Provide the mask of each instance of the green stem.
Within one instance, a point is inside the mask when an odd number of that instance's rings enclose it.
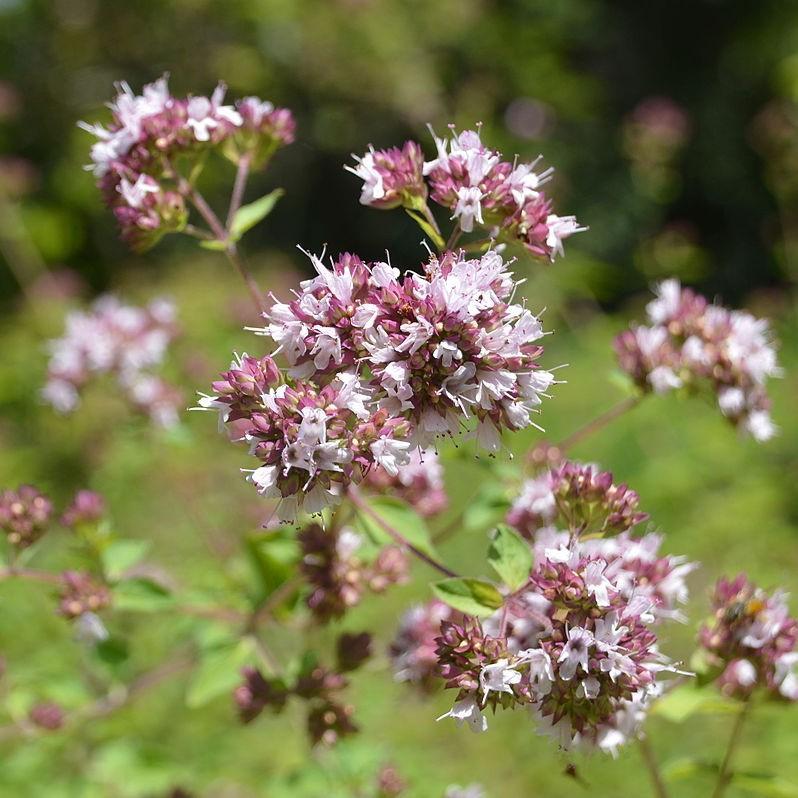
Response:
[[[611,422],[638,405],[643,397],[637,396],[632,396],[625,399],[576,430],[555,446],[563,454],[573,447]]]
[[[653,790],[656,798],[668,798],[668,793],[659,766],[656,756],[648,741],[645,737],[638,738],[638,744],[644,763],[649,774]]]
[[[208,225],[216,239],[225,245],[225,255],[244,281],[259,314],[265,313],[266,307],[259,287],[243,261],[234,242],[230,240],[228,229],[224,227],[216,214],[199,191],[192,186],[186,179],[173,170],[179,191],[189,200],[200,215]],[[243,185],[240,190],[243,194]]]
[[[711,798],[722,798],[733,774],[731,770],[731,764],[740,740],[745,721],[750,713],[751,701],[746,698],[741,709],[736,718],[723,760],[721,764],[716,784]]]

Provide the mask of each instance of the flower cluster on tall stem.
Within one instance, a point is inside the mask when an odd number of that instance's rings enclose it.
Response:
[[[119,94],[109,105],[113,118],[109,126],[81,123],[82,127],[99,139],[92,147],[90,169],[96,177],[105,200],[119,222],[123,238],[137,251],[149,250],[165,233],[184,231],[188,220],[187,203],[196,203],[191,184],[177,172],[178,162],[188,158],[197,167],[210,150],[217,150],[237,163],[244,157],[248,165],[263,166],[278,147],[293,142],[295,125],[291,112],[254,97],[247,97],[231,105],[224,105],[225,87],[221,82],[210,97],[196,96],[177,98],[171,95],[166,76],[145,87],[139,96],[125,83],[118,84]]]
[[[123,304],[115,296],[107,295],[96,300],[88,312],[73,312],[68,315],[64,335],[48,343],[51,354],[48,370],[47,382],[42,391],[43,398],[61,413],[70,413],[79,406],[81,390],[97,375],[112,374],[133,408],[149,416],[152,421],[161,426],[171,426],[177,423],[182,397],[179,391],[152,371],[165,357],[168,347],[177,334],[174,306],[164,299],[154,300],[144,308]]]
[[[440,674],[458,694],[452,710],[445,715],[481,732],[488,726],[484,710],[530,706],[540,732],[553,736],[562,747],[588,746],[615,753],[619,746],[637,736],[648,705],[662,690],[661,674],[677,670],[658,649],[656,627],[661,620],[682,618],[678,608],[688,595],[684,577],[696,566],[681,559],[659,555],[660,537],[652,534],[635,539],[629,530],[645,516],[637,511],[637,494],[614,486],[610,475],[603,477],[597,469],[566,464],[546,476],[545,491],[525,489],[526,514],[516,508],[516,522],[522,519],[533,546],[533,565],[526,583],[504,595],[502,608],[483,623],[467,616],[463,622],[443,621],[436,651]],[[545,525],[559,516],[572,524],[568,532]]]
[[[409,462],[413,449],[430,445],[438,436],[468,434],[491,453],[501,446],[501,430],[527,427],[555,378],[539,367],[543,329],[538,319],[522,305],[511,302],[516,283],[501,257],[494,252],[469,261],[461,252],[430,258],[423,274],[409,273],[403,277],[387,263],[367,264],[354,255],[343,255],[329,267],[312,257],[318,276],[302,283],[296,299],[288,304],[275,301],[267,312],[268,326],[257,332],[270,337],[290,367],[284,377],[270,355],[260,360],[244,355],[213,386],[215,393],[200,399],[202,409],[218,409],[234,437],[249,443],[251,452],[263,463],[249,477],[263,495],[279,500],[278,514],[284,519],[293,519],[300,508],[312,514],[340,501],[347,486],[360,483],[372,468],[381,468],[392,478]]]
[[[595,465],[584,465],[566,461],[525,482],[507,514],[507,522],[530,540],[538,530],[554,523],[583,534],[615,534],[629,530],[648,519],[649,514],[639,511],[639,495],[624,484],[614,484],[612,473],[600,471]]]
[[[413,141],[406,142],[403,147],[377,151],[373,147],[362,157],[355,156],[356,167],[345,167],[363,180],[360,203],[381,209],[390,209],[401,205],[411,212],[422,212],[421,224],[432,224],[433,235],[440,238],[440,231],[427,206],[427,196],[451,212],[451,219],[456,221],[458,233],[471,233],[478,227],[483,229],[491,239],[501,242],[521,242],[530,254],[552,260],[564,254],[563,242],[572,235],[585,230],[573,216],[559,216],[553,212],[552,203],[541,187],[552,178],[553,168],[539,169],[540,156],[532,162],[504,161],[499,153],[486,146],[481,139],[481,130],[467,130],[457,134],[452,126],[450,137],[439,137],[432,131],[436,152],[436,158],[424,162],[421,145]]]
[[[615,346],[620,366],[642,390],[663,393],[682,388],[713,393],[722,414],[758,441],[765,441],[776,435],[777,429],[770,416],[770,401],[766,389],[767,379],[781,375],[775,347],[767,320],[757,318],[745,311],[731,310],[713,304],[671,278],[656,287],[656,298],[647,305],[649,325],[633,327],[616,337]]]
[[[715,586],[712,598],[712,617],[701,627],[699,641],[721,691],[736,698],[748,698],[758,689],[773,698],[798,702],[798,621],[790,615],[785,595],[781,590],[768,594],[749,580],[744,573],[732,579],[721,578]]]
[[[382,593],[391,585],[404,583],[407,579],[408,567],[406,555],[396,546],[384,546],[372,559],[363,556],[364,542],[362,535],[349,528],[324,530],[319,524],[310,524],[299,533],[298,537],[302,554],[300,569],[310,588],[306,603],[315,618],[322,623],[341,616],[360,602],[365,592]]]

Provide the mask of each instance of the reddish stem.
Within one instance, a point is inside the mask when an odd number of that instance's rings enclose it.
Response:
[[[448,577],[457,577],[458,574],[425,553],[411,543],[399,532],[369,506],[354,490],[350,490],[349,497],[356,508],[376,522],[390,536],[399,544],[410,551],[418,558],[434,569]]]

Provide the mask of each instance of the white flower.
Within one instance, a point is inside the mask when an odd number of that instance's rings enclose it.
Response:
[[[441,361],[442,365],[446,368],[450,368],[454,361],[459,361],[463,359],[463,354],[457,345],[448,341],[441,341],[433,351],[433,356]]]
[[[657,298],[649,302],[646,307],[649,318],[655,324],[666,324],[677,312],[681,303],[681,285],[677,279],[669,279],[661,282],[654,289]]]
[[[647,379],[656,393],[661,394],[681,387],[683,383],[680,377],[668,366],[658,366],[651,371]]]
[[[132,208],[137,209],[141,207],[148,193],[158,193],[159,187],[153,178],[147,175],[140,174],[135,183],[132,183],[123,177],[117,189],[121,194],[126,203]]]
[[[577,693],[582,695],[589,700],[593,700],[598,697],[600,690],[600,682],[595,676],[589,676],[580,683]]]
[[[775,662],[775,672],[774,677],[780,693],[789,700],[798,701],[798,675],[795,670],[798,660],[798,652],[787,652],[778,657]]]
[[[477,187],[460,187],[457,192],[457,200],[452,219],[459,219],[459,223],[462,230],[467,233],[472,232],[475,220],[480,224],[484,224],[481,203],[483,196],[482,191]]]
[[[472,731],[476,733],[487,731],[488,725],[487,720],[482,713],[475,695],[469,695],[455,703],[451,710],[437,718],[437,722],[450,716],[460,725],[467,723]]]
[[[222,102],[227,88],[221,82],[214,91],[211,98],[201,97],[191,97],[187,104],[187,117],[186,125],[192,130],[197,141],[205,142],[210,139],[211,132],[219,126],[220,119],[236,126],[242,125],[243,121],[239,113],[231,106],[222,106]]]
[[[359,202],[364,205],[370,205],[376,200],[382,199],[385,195],[383,177],[376,168],[374,160],[374,150],[371,145],[368,151],[361,157],[351,154],[357,164],[354,168],[346,164],[344,168],[364,181]]]
[[[568,638],[558,659],[559,669],[558,668],[559,677],[567,681],[573,678],[580,666],[584,673],[588,672],[589,648],[594,642],[594,637],[590,631],[582,627],[573,627],[568,630]]]
[[[549,180],[554,171],[551,167],[538,174],[534,171],[534,167],[540,159],[540,155],[533,163],[524,163],[517,165],[507,178],[507,183],[514,199],[519,207],[524,206],[527,201],[539,197],[539,187]]]
[[[76,620],[74,626],[74,634],[76,639],[80,642],[88,644],[96,644],[106,641],[109,637],[109,633],[105,625],[99,616],[92,612],[83,612]]]
[[[273,490],[276,484],[278,476],[278,468],[276,465],[260,466],[248,475],[247,479],[255,485],[259,493],[268,496],[273,496]]]
[[[610,604],[609,591],[617,592],[612,582],[606,577],[605,572],[607,565],[603,560],[589,562],[582,575],[587,592],[595,598],[596,604],[600,607],[608,607]]]
[[[556,255],[564,256],[564,252],[563,241],[567,238],[576,233],[585,231],[589,228],[580,226],[575,217],[576,216],[568,216],[560,217],[554,214],[547,215],[546,223],[548,230],[546,244],[551,251],[550,259],[553,261]]]
[[[769,413],[763,410],[751,412],[746,420],[744,425],[746,429],[756,441],[761,442],[767,441],[774,437],[778,432],[778,428],[774,423]]]
[[[374,456],[375,462],[384,469],[389,474],[394,477],[398,475],[400,467],[406,465],[409,461],[409,451],[411,444],[407,441],[403,441],[386,437],[382,437],[370,445],[370,450]]]
[[[501,658],[495,662],[483,667],[480,673],[479,681],[483,691],[483,701],[487,700],[488,692],[493,691],[514,694],[510,686],[519,683],[521,679],[521,674],[510,665],[508,658]]]
[[[518,655],[520,659],[528,663],[530,684],[534,684],[538,695],[543,696],[548,695],[555,677],[550,656],[544,649],[537,648],[520,651]]]
[[[738,387],[725,387],[719,390],[717,397],[719,406],[723,414],[727,416],[737,416],[744,410],[746,401],[744,391]]]

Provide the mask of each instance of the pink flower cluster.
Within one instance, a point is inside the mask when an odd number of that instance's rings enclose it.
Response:
[[[437,452],[431,449],[427,450],[413,449],[406,464],[393,475],[382,468],[371,469],[364,484],[373,492],[398,497],[406,502],[424,517],[431,517],[445,510],[448,505],[448,500],[443,479],[443,471]]]
[[[587,229],[579,225],[574,216],[558,216],[552,212],[552,204],[542,189],[553,173],[553,168],[535,171],[540,158],[530,163],[504,162],[500,154],[483,145],[479,131],[467,131],[457,134],[452,130],[450,138],[439,138],[432,132],[438,156],[424,163],[420,145],[412,141],[406,142],[403,148],[376,151],[372,148],[362,157],[354,156],[358,166],[346,168],[364,180],[360,203],[379,208],[392,208],[401,205],[412,210],[426,209],[427,188],[423,178],[428,178],[430,198],[451,211],[462,233],[471,233],[477,225],[487,230],[491,238],[502,242],[519,241],[533,254],[553,260],[564,253],[563,242],[567,237]]]
[[[565,462],[534,478],[526,481],[508,513],[506,521],[530,540],[539,529],[556,523],[579,534],[616,533],[626,531],[648,519],[648,514],[638,511],[639,495],[624,484],[615,484],[611,472],[601,472],[596,466]]]
[[[32,545],[45,533],[51,519],[53,507],[51,500],[32,485],[21,485],[15,490],[7,489],[0,492],[0,529],[5,535],[9,544],[18,549],[23,549]]]
[[[396,147],[376,152],[372,146],[362,157],[352,155],[357,165],[353,167],[348,166],[344,168],[364,180],[360,200],[361,204],[382,209],[389,209],[401,206],[412,208],[422,207],[427,195],[427,189],[423,179],[422,171],[424,158],[420,145],[412,141],[407,141],[401,149]]]
[[[77,492],[72,502],[64,511],[61,518],[61,522],[65,527],[77,528],[85,524],[97,523],[105,515],[105,501],[101,495],[93,491],[84,489]]]
[[[389,648],[389,655],[396,680],[414,685],[425,691],[430,691],[439,677],[438,669],[437,640],[441,633],[441,623],[462,617],[441,601],[434,600],[425,604],[412,607],[403,614],[396,634]]]
[[[798,621],[790,616],[785,593],[777,591],[769,595],[747,579],[744,573],[733,579],[721,578],[716,585],[712,599],[713,617],[700,629],[699,640],[710,665],[717,675],[717,684],[724,693],[740,698],[746,698],[759,688],[765,691],[771,696],[783,700],[798,701],[798,649]]]
[[[221,149],[234,160],[246,153],[255,165],[262,165],[279,146],[293,141],[295,124],[291,112],[254,97],[243,98],[234,105],[224,105],[225,85],[220,83],[210,98],[196,95],[181,99],[171,96],[165,76],[144,88],[141,95],[136,95],[126,83],[118,84],[119,93],[110,106],[113,118],[109,126],[79,124],[99,139],[92,147],[90,169],[97,178],[106,202],[113,211],[120,225],[123,237],[135,250],[141,251],[153,246],[165,233],[183,230],[187,220],[184,188],[174,165],[178,157],[188,155],[198,158],[209,149]]]
[[[659,674],[675,669],[659,651],[653,625],[658,615],[658,605],[650,593],[644,576],[630,569],[636,558],[608,560],[578,542],[569,543],[567,534],[559,547],[543,548],[525,586],[506,598],[506,606],[483,626],[472,619],[462,624],[443,622],[438,648],[439,668],[449,687],[459,690],[453,709],[447,715],[479,732],[487,728],[485,708],[530,706],[542,733],[553,736],[564,749],[575,745],[594,746],[614,753],[636,730],[628,722],[633,706],[636,712],[660,690]],[[628,540],[618,546],[635,545]]]
[[[282,376],[273,359],[267,356],[259,360],[245,354],[237,359],[213,386],[215,394],[200,398],[200,409],[218,409],[222,423],[228,425],[234,437],[248,443],[251,453],[263,464],[249,473],[248,478],[264,497],[277,500],[277,516],[284,521],[294,520],[299,512],[318,513],[340,501],[349,485],[361,482],[370,467],[381,466],[393,472],[407,459],[409,424],[405,419],[390,416],[386,409],[366,408],[367,396],[355,374],[342,372],[321,388],[314,382]]]
[[[511,302],[516,283],[499,255],[491,252],[469,261],[460,253],[449,253],[426,264],[424,274],[407,273],[403,278],[387,263],[367,264],[354,255],[343,255],[328,268],[316,257],[311,258],[319,276],[303,282],[293,302],[274,302],[266,314],[269,324],[257,333],[271,337],[290,367],[283,378],[273,358],[239,357],[213,386],[214,394],[200,398],[200,408],[220,410],[221,419],[263,464],[248,477],[265,497],[279,499],[278,514],[284,520],[293,519],[300,510],[315,513],[340,501],[347,486],[360,483],[373,468],[404,484],[407,496],[430,512],[441,505],[440,479],[418,463],[407,476],[399,476],[415,449],[428,446],[440,435],[458,436],[464,430],[489,452],[499,450],[501,430],[527,427],[555,377],[538,367],[543,331],[539,320],[522,305]]]
[[[243,682],[234,692],[233,697],[242,723],[250,723],[267,709],[279,714],[290,698],[301,700],[308,705],[307,727],[312,743],[332,746],[342,738],[354,734],[359,730],[353,721],[354,707],[341,702],[342,692],[349,684],[346,674],[361,667],[371,655],[371,635],[367,633],[343,633],[338,638],[336,645],[336,661],[334,669],[319,664],[311,651],[303,658],[299,672],[291,682],[282,677],[268,679],[256,668],[246,667],[242,670]]]
[[[113,374],[134,409],[147,414],[156,424],[170,427],[178,422],[177,412],[182,400],[179,391],[159,377],[152,374],[151,369],[163,361],[167,348],[176,335],[173,305],[165,300],[154,300],[146,308],[124,305],[112,296],[103,296],[94,302],[89,312],[73,312],[67,318],[64,336],[49,343],[50,357],[47,382],[42,392],[43,399],[61,413],[71,413],[79,404],[81,391],[95,375]]]
[[[311,590],[305,602],[316,619],[323,623],[342,616],[361,601],[363,594],[368,590],[374,593],[382,593],[390,586],[408,581],[408,565],[406,556],[402,550],[395,546],[384,546],[373,559],[365,557],[363,536],[348,528],[326,530],[317,524],[310,524],[299,533],[298,538],[302,554],[300,569]]]
[[[104,585],[98,582],[87,572],[67,571],[61,575],[62,585],[59,604],[59,613],[66,618],[72,620],[77,619],[89,613],[93,615],[111,605],[111,594],[109,589]]]
[[[614,342],[620,366],[642,390],[663,393],[683,387],[694,391],[706,387],[714,394],[721,412],[734,424],[748,432],[756,441],[766,441],[778,432],[770,416],[770,403],[765,387],[768,379],[781,374],[768,322],[743,311],[730,310],[707,302],[705,298],[681,286],[677,280],[671,279],[658,284],[656,291],[657,297],[647,307],[649,326],[635,326],[619,335]]]
[[[409,272],[403,277],[387,263],[366,264],[356,256],[343,255],[328,268],[316,257],[311,258],[319,276],[303,283],[296,299],[288,304],[276,302],[268,312],[269,326],[261,332],[273,338],[295,374],[322,382],[344,369],[358,369],[363,389],[371,403],[412,424],[415,442],[425,447],[441,434],[456,435],[470,423],[476,424],[472,433],[482,447],[494,452],[500,447],[500,430],[526,428],[555,377],[538,367],[543,330],[539,320],[522,305],[511,302],[517,284],[500,255],[491,251],[477,259],[466,259],[462,253],[447,253],[439,258],[432,256],[421,274]]]

